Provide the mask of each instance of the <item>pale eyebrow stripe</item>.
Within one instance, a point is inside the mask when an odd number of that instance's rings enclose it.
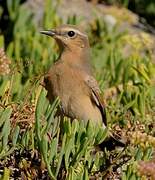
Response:
[[[73,31],[78,34],[82,36],[88,37],[87,36],[87,35],[76,29],[69,28],[65,28],[65,31]]]
[[[87,35],[78,30],[74,30],[76,33],[81,35],[87,37]]]

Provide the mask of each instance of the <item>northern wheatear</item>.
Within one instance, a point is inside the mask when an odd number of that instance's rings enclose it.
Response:
[[[54,38],[58,44],[61,52],[59,57],[57,61],[49,70],[44,79],[45,87],[48,92],[47,97],[52,103],[56,97],[59,97],[61,102],[61,113],[73,119],[77,119],[86,121],[90,120],[98,124],[102,124],[105,128],[107,124],[106,121],[106,117],[104,103],[102,99],[100,90],[97,82],[92,75],[91,67],[90,62],[90,49],[88,37],[86,34],[75,26],[71,25],[63,25],[53,30],[41,31],[41,33],[50,36]]]

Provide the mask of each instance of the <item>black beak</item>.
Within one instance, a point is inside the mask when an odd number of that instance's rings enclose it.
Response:
[[[40,31],[40,33],[50,36],[52,36],[56,35],[56,32],[53,30],[42,30],[44,31]]]

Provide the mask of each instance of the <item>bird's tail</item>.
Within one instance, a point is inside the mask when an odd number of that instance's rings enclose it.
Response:
[[[126,147],[127,143],[125,140],[119,139],[121,138],[117,135],[110,135],[110,137],[109,137],[103,142],[98,146],[102,149],[106,148],[108,150],[113,150],[117,147],[122,147],[122,148]]]

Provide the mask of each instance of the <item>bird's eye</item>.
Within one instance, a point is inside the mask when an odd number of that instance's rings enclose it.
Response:
[[[69,37],[71,37],[75,36],[75,32],[73,31],[69,31],[68,34]]]

